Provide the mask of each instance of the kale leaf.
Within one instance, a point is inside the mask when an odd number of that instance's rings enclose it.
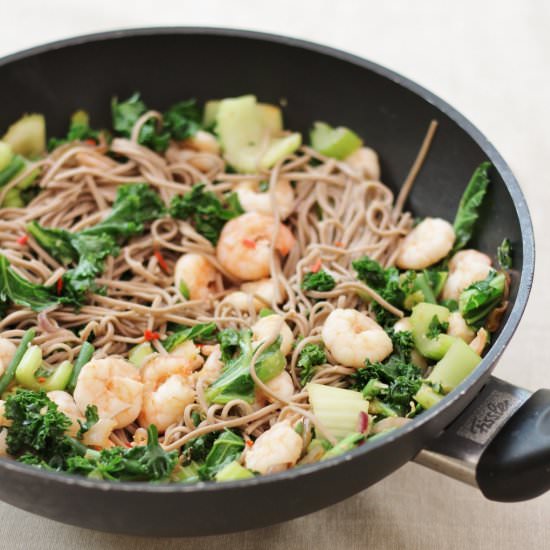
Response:
[[[449,322],[440,322],[438,316],[434,315],[428,326],[428,329],[426,335],[429,339],[435,339],[441,334],[445,334],[449,327]]]
[[[194,227],[196,231],[207,238],[214,246],[217,242],[220,234],[223,227],[227,221],[240,215],[244,212],[235,193],[231,193],[226,199],[224,205],[213,192],[208,191],[204,191],[205,184],[196,184],[190,191],[182,195],[175,196],[172,200],[170,206],[170,215],[175,218],[190,221]]]
[[[335,279],[327,272],[322,269],[316,272],[309,272],[304,275],[301,286],[303,290],[309,291],[326,292],[331,291],[335,287],[336,283]]]
[[[455,240],[453,248],[453,253],[465,247],[471,238],[473,233],[474,226],[479,217],[479,211],[487,190],[490,181],[489,179],[488,172],[491,165],[489,162],[482,162],[474,172],[461,198],[454,222]]]
[[[327,360],[326,354],[324,350],[320,345],[312,344],[307,344],[301,351],[297,362],[297,366],[300,370],[300,382],[303,387],[311,380],[315,373],[317,366],[324,364]]]
[[[497,256],[498,262],[500,266],[503,270],[508,270],[512,268],[512,254],[513,250],[509,239],[505,238],[500,245],[497,250]]]
[[[84,434],[90,430],[99,420],[98,410],[96,405],[87,405],[85,412],[85,421],[78,420],[80,427],[77,433],[77,439],[79,440],[83,439]]]
[[[218,471],[228,464],[239,458],[245,446],[243,438],[231,431],[225,430],[215,441],[211,449],[206,457],[204,464],[198,469],[199,477],[203,480],[209,480],[213,479]]]
[[[87,112],[81,110],[74,113],[71,117],[69,128],[66,137],[62,138],[57,138],[53,137],[48,140],[48,150],[50,151],[66,143],[77,141],[93,140],[97,142],[100,132],[92,129],[89,125],[89,117]]]
[[[466,322],[473,327],[478,327],[482,325],[492,309],[499,305],[503,298],[505,289],[506,280],[504,274],[492,270],[486,278],[471,285],[462,292],[459,299],[459,311]]]
[[[164,348],[169,352],[171,351],[181,344],[188,340],[200,342],[210,340],[213,338],[217,328],[214,322],[208,323],[198,324],[191,327],[182,327],[175,331],[164,340],[162,342]]]
[[[376,261],[366,256],[363,257],[352,262],[352,267],[357,273],[357,277],[367,285],[375,290],[376,290],[386,287],[387,276],[383,267]]]

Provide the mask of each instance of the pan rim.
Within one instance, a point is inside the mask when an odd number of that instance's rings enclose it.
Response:
[[[292,480],[330,468],[334,468],[393,442],[408,433],[419,429],[459,400],[494,368],[517,328],[525,309],[533,283],[535,260],[534,232],[530,213],[523,193],[518,182],[507,163],[485,135],[464,116],[440,97],[406,77],[383,66],[346,51],[305,40],[282,35],[241,29],[198,26],[163,26],[159,27],[126,28],[81,35],[46,43],[10,54],[0,59],[0,69],[8,64],[37,55],[65,48],[99,42],[145,36],[170,35],[207,35],[238,38],[267,42],[310,51],[337,59],[373,72],[408,90],[434,106],[457,124],[477,144],[500,174],[511,197],[519,220],[523,251],[523,263],[516,298],[509,316],[501,332],[480,364],[468,378],[452,393],[435,406],[404,426],[393,431],[383,438],[326,461],[298,467],[274,474],[259,476],[249,479],[221,483],[209,482],[200,482],[193,484],[154,484],[147,482],[113,482],[102,480],[94,480],[60,472],[49,472],[5,458],[0,458],[0,470],[11,471],[56,483],[96,490],[135,493],[186,493],[230,491],[236,489]]]

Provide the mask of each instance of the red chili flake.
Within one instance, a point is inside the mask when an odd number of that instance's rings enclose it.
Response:
[[[242,241],[242,244],[246,247],[250,249],[255,249],[256,247],[256,243],[254,240],[246,238],[245,237]]]
[[[46,382],[46,378],[44,377],[40,377],[36,380],[40,383],[42,383]]]
[[[27,244],[29,238],[27,234],[22,234],[17,240],[17,242],[18,244],[23,246]]]
[[[97,143],[96,140],[92,139],[93,138],[89,138],[85,140],[84,143],[88,145],[93,145],[94,147]]]
[[[248,439],[247,439],[245,443],[248,448],[249,446],[249,448],[253,446],[254,442],[252,440]]]
[[[168,274],[170,271],[169,267],[165,260],[160,251],[156,250],[155,249],[154,254],[154,255],[157,260],[160,267],[164,272]]]
[[[343,247],[344,245],[344,243],[340,241],[336,241],[335,243],[334,241],[334,245],[338,247]]]
[[[363,411],[362,410],[359,414],[358,423],[358,431],[361,433],[367,433],[368,430],[369,420],[368,414]]]
[[[146,341],[150,341],[157,340],[160,338],[160,334],[157,332],[152,331],[148,329],[144,331],[144,338]]]
[[[62,293],[63,287],[63,278],[61,277],[57,280],[56,287],[57,294],[59,297]]]
[[[313,273],[315,273],[319,272],[322,266],[322,264],[321,259],[319,259],[310,267],[310,271]]]

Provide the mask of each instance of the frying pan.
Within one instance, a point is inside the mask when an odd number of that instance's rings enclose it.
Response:
[[[509,237],[514,247],[510,308],[484,359],[470,377],[440,403],[400,429],[331,460],[249,480],[189,485],[160,485],[141,483],[113,483],[42,471],[10,460],[0,459],[0,498],[15,506],[58,521],[110,532],[163,536],[207,535],[261,527],[306,514],[340,501],[379,481],[411,459],[479,487],[489,499],[511,501],[530,498],[550,489],[550,390],[540,390],[533,394],[490,376],[516,329],[528,299],[534,273],[534,237],[529,212],[522,193],[508,166],[487,139],[466,119],[438,97],[392,71],[346,53],[294,39],[242,31],[201,28],[160,28],[120,31],[75,38],[31,49],[0,60],[0,129],[25,112],[44,112],[51,136],[65,133],[69,114],[80,107],[88,111],[95,126],[110,124],[109,105],[112,96],[126,97],[138,89],[151,107],[163,108],[182,98],[208,99],[254,93],[265,102],[284,104],[286,126],[306,133],[315,119],[353,128],[380,154],[384,182],[396,191],[406,175],[431,118],[440,121],[437,136],[407,205],[417,215],[453,218],[461,193],[474,168],[485,159],[492,161],[491,186],[472,246],[492,255],[504,237]]]

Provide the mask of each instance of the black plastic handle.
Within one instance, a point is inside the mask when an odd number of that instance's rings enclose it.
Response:
[[[550,489],[550,390],[543,389],[536,392],[520,407],[494,438],[483,453],[477,466],[476,476],[477,484],[485,496],[489,499],[504,502],[521,501],[539,496]]]
[[[516,502],[536,497],[550,490],[550,389],[541,389],[534,393],[491,376],[486,384],[470,405],[423,451],[416,457],[415,461],[439,472],[479,488],[488,499],[504,502]]]

